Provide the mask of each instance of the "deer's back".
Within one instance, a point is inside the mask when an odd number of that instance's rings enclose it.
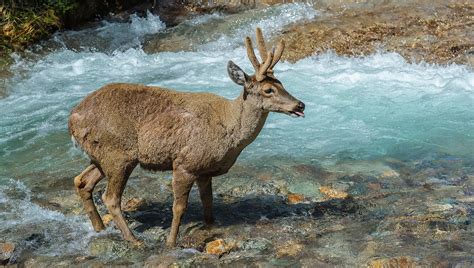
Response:
[[[90,94],[72,110],[69,122],[69,127],[71,134],[79,144],[91,157],[98,162],[108,154],[125,155],[131,159],[135,159],[146,168],[161,170],[171,169],[174,161],[186,158],[187,165],[196,165],[195,169],[203,169],[212,164],[207,162],[219,161],[225,154],[228,146],[220,141],[228,131],[225,126],[226,118],[223,118],[227,104],[227,100],[219,96],[207,93],[186,93],[155,87],[133,84],[110,84]],[[205,155],[205,152],[214,152],[214,155]]]

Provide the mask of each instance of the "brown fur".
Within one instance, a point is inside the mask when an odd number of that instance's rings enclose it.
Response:
[[[226,173],[236,160],[243,149],[255,139],[261,130],[270,110],[289,114],[303,111],[304,105],[287,93],[279,81],[271,75],[259,81],[253,76],[248,76],[236,65],[229,63],[228,69],[231,79],[244,86],[244,90],[236,100],[229,100],[210,93],[189,93],[135,84],[109,84],[90,94],[76,107],[72,110],[69,120],[70,133],[91,159],[93,164],[75,178],[75,184],[96,231],[102,230],[104,226],[91,197],[94,185],[104,177],[108,177],[108,184],[103,199],[117,226],[127,240],[137,242],[127,225],[122,215],[120,206],[121,198],[126,182],[131,172],[138,164],[149,170],[173,170],[173,189],[174,195],[172,228],[167,242],[168,246],[175,246],[180,220],[186,208],[189,191],[196,181],[198,185],[204,210],[205,223],[212,223],[212,194],[211,177]]]

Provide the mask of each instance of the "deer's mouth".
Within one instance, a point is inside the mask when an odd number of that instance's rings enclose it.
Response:
[[[290,114],[289,115],[296,118],[299,117],[305,117],[305,115],[303,111],[292,111],[288,113]]]

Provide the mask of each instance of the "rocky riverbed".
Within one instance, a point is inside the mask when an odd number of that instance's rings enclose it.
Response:
[[[474,237],[472,206],[474,202],[474,172],[472,162],[450,157],[407,162],[389,158],[370,161],[347,161],[322,165],[318,162],[306,163],[289,159],[272,159],[272,165],[237,164],[228,175],[214,179],[214,189],[216,224],[211,227],[204,226],[201,220],[201,208],[197,191],[193,188],[189,207],[181,229],[177,249],[167,249],[164,245],[170,227],[172,197],[169,174],[152,174],[138,170],[130,179],[122,205],[129,223],[133,230],[145,243],[143,247],[135,248],[120,237],[99,197],[106,187],[102,182],[98,187],[95,200],[108,226],[106,233],[92,238],[87,245],[88,253],[82,252],[60,257],[35,254],[34,248],[48,241],[44,234],[24,232],[25,242],[17,244],[17,254],[13,258],[13,263],[24,263],[27,267],[84,265],[98,267],[105,265],[145,265],[151,267],[183,266],[194,265],[217,266],[225,264],[255,266],[263,265],[282,266],[322,266],[365,264],[374,267],[397,264],[401,267],[428,266],[467,267],[473,265]],[[44,208],[72,216],[83,214],[80,200],[70,188],[70,175],[57,180],[39,183],[32,190],[37,193],[49,193],[44,197],[34,197],[32,202]]]

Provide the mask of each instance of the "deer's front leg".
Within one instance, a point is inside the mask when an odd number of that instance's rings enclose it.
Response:
[[[196,177],[188,173],[184,170],[180,168],[175,168],[173,171],[173,179],[172,184],[174,197],[173,208],[173,216],[171,230],[167,242],[167,247],[174,247],[176,244],[176,240],[179,229],[180,222],[183,215],[187,207],[189,193],[192,187]]]
[[[199,178],[197,181],[198,186],[203,209],[204,220],[207,225],[210,225],[214,223],[213,210],[213,203],[212,182],[212,178],[208,177],[210,178]]]

